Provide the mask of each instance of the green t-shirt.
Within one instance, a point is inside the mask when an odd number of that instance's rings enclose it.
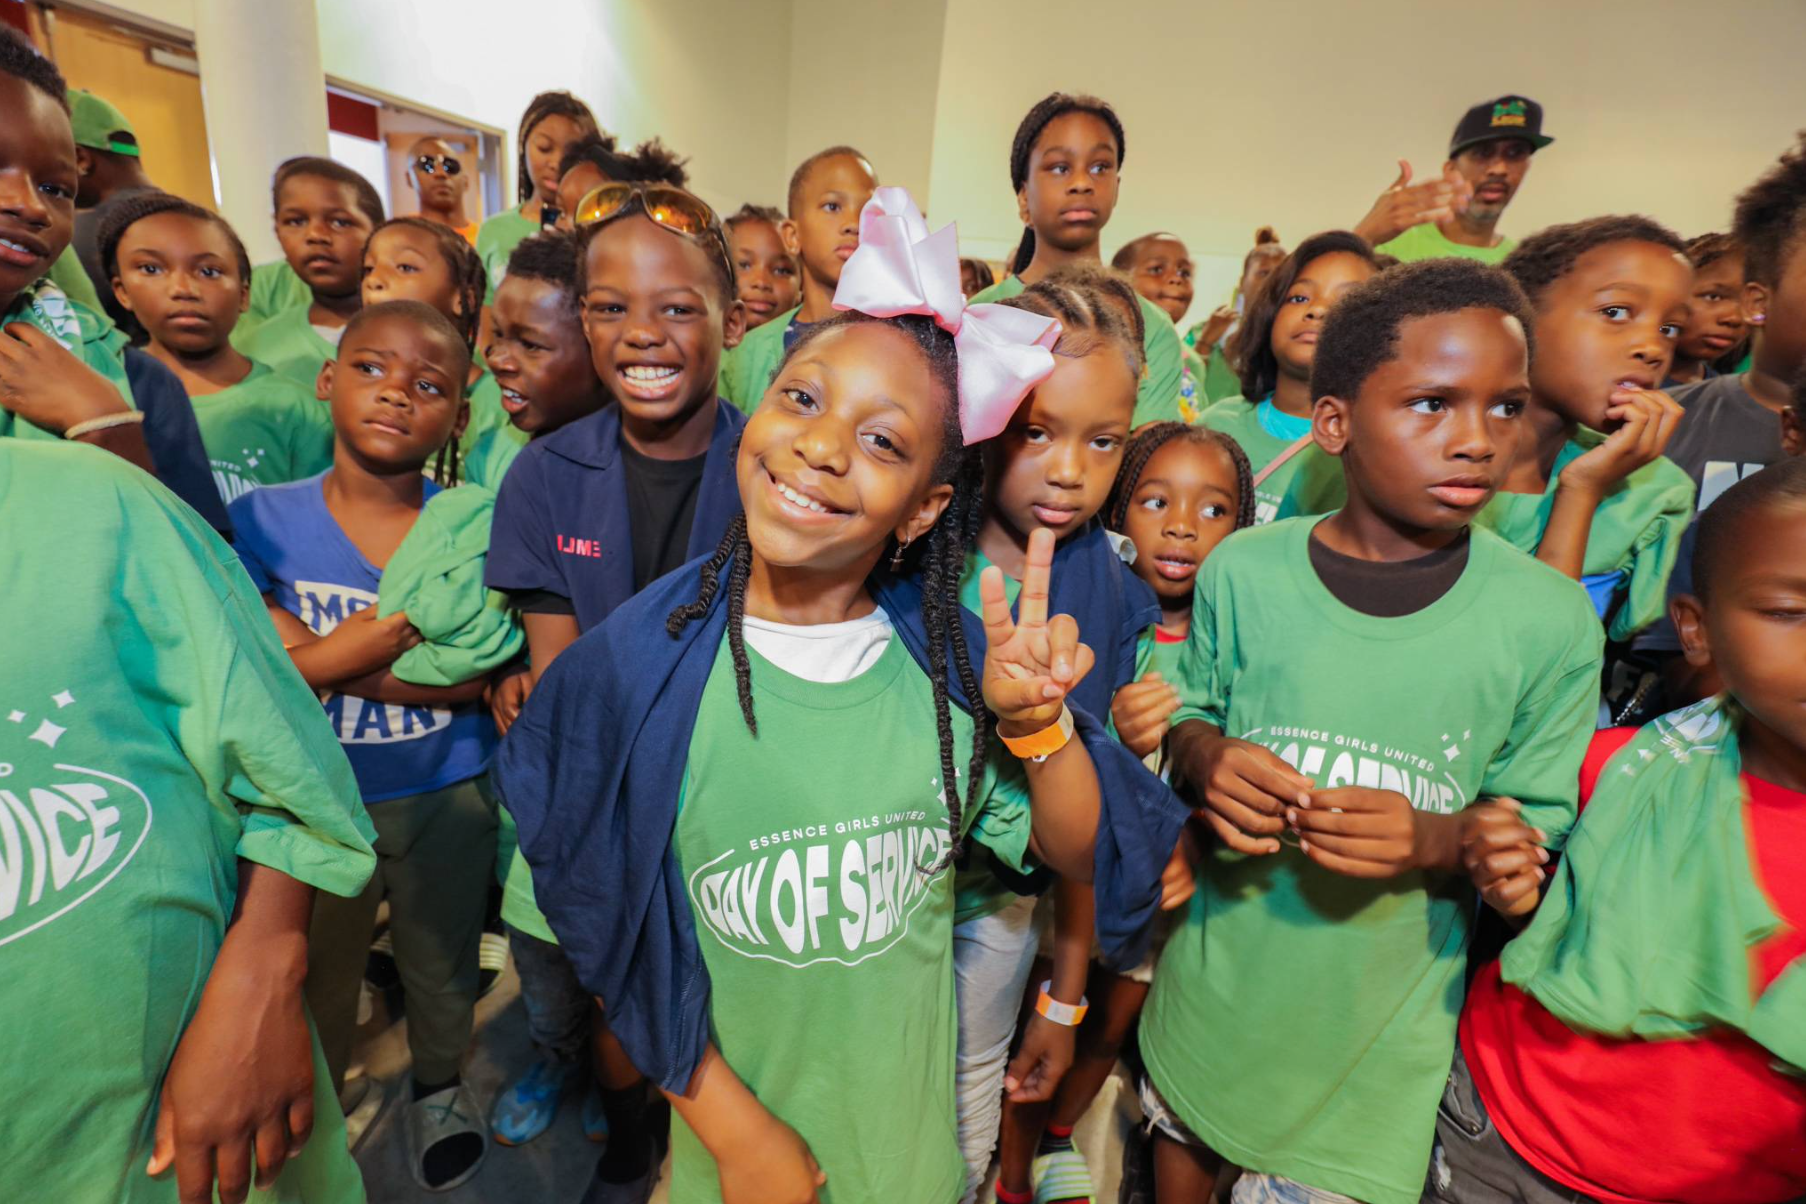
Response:
[[[510,424],[490,428],[467,449],[460,452],[460,478],[462,482],[481,485],[493,490],[499,489],[502,480],[511,465],[528,443],[530,437]]]
[[[1619,482],[1600,502],[1589,530],[1582,578],[1614,641],[1624,641],[1665,614],[1667,585],[1686,529],[1693,515],[1694,487],[1686,472],[1662,456]],[[1534,556],[1549,519],[1562,468],[1603,441],[1606,436],[1582,427],[1557,455],[1546,489],[1542,494],[1498,493],[1475,518],[1475,525],[1489,529],[1523,552]]]
[[[1309,443],[1255,486],[1257,526],[1283,516],[1326,513],[1340,507],[1347,496],[1340,462]],[[1298,439],[1309,434],[1309,422],[1283,413],[1267,403],[1252,404],[1238,396],[1212,405],[1202,416],[1201,425],[1234,438],[1249,458],[1252,473],[1258,475]]]
[[[1378,253],[1392,255],[1404,263],[1434,258],[1454,256],[1467,258],[1491,265],[1498,265],[1517,246],[1513,240],[1502,237],[1497,245],[1490,247],[1479,247],[1456,243],[1448,239],[1434,222],[1426,222],[1410,228],[1392,240],[1375,248]]]
[[[248,309],[240,318],[233,331],[234,347],[239,346],[238,340],[247,337],[259,326],[280,312],[296,308],[306,309],[313,303],[312,291],[286,260],[282,259],[252,268]]]
[[[192,396],[190,400],[222,501],[228,504],[257,486],[286,483],[315,475],[332,466],[334,435],[329,404],[316,399],[314,392],[254,361],[251,374],[238,383],[211,394]]]
[[[235,330],[231,344],[244,355],[268,366],[275,372],[299,384],[313,394],[321,366],[338,355],[336,339],[329,341],[309,322],[309,306],[280,311],[241,339]]]
[[[1416,1204],[1422,1189],[1440,1096],[1452,1057],[1475,894],[1465,878],[1424,871],[1373,881],[1332,874],[1289,845],[1273,855],[1243,856],[1218,846],[1199,869],[1197,893],[1159,963],[1141,1027],[1142,1050],[1156,1085],[1180,1118],[1216,1151],[1247,1169],[1284,1176],[1374,1204]],[[1316,520],[1300,518],[1241,533],[1215,550],[1202,567],[1178,684],[1184,703],[1173,722],[1197,718],[1271,750],[1324,787],[1359,785],[1399,791],[1419,809],[1448,815],[1484,798],[1510,796],[1558,849],[1574,819],[1579,767],[1593,729],[1603,634],[1576,584],[1484,531],[1473,531],[1464,573],[1443,597],[1412,616],[1376,619],[1337,602],[1309,563],[1308,542]]]
[[[736,347],[723,351],[719,374],[719,388],[721,395],[748,415],[756,409],[770,383],[771,377],[784,356],[784,332],[800,311],[799,307],[778,316],[747,333]]]
[[[1206,403],[1211,404],[1240,396],[1242,387],[1239,375],[1230,363],[1221,344],[1212,347],[1207,361],[1204,388]]]
[[[46,276],[71,299],[97,314],[105,314],[104,304],[72,244],[54,262]]]
[[[872,667],[848,681],[824,684],[793,676],[748,648],[759,733],[755,738],[742,720],[729,650],[724,639],[700,703],[674,836],[709,978],[711,1035],[726,1061],[769,1110],[803,1137],[828,1177],[823,1203],[955,1201],[963,1181],[953,1085],[957,1030],[952,962],[952,874],[920,875],[947,848],[948,830],[930,681],[895,636]],[[989,761],[984,804],[968,821],[970,835],[1016,865],[1025,856],[1030,824],[1026,782],[1013,758]],[[673,1123],[671,1198],[693,1203],[720,1201],[717,1168],[682,1120]],[[954,708],[955,764],[964,772],[973,732],[969,716]]]
[[[524,217],[519,206],[488,217],[479,228],[475,246],[487,274],[486,305],[493,303],[496,288],[505,274],[508,260],[514,248],[527,238],[541,231],[540,225]]]
[[[317,701],[285,654],[260,597],[230,549],[188,508],[148,475],[93,447],[0,439],[0,625],[30,637],[8,640],[0,721],[0,954],[8,981],[0,996],[0,1057],[17,1100],[0,1130],[7,1180],[32,1199],[175,1204],[176,1177],[147,1178],[160,1083],[211,971],[236,899],[239,858],[255,861],[330,893],[355,896],[373,872],[373,832],[347,761]],[[277,1188],[252,1199],[347,1204],[365,1199],[359,1174],[346,1149],[343,1121],[315,1044],[313,1138],[283,1169]],[[79,515],[79,521],[37,521],[39,515]]]
[[[1182,374],[1181,340],[1176,327],[1164,310],[1144,298],[1139,298],[1145,324],[1144,345],[1146,364],[1138,389],[1132,420],[1133,428],[1155,421],[1183,421],[1179,400]],[[1020,277],[1010,276],[970,298],[972,304],[1003,301],[1019,295],[1027,289]]]
[[[126,337],[107,316],[70,300],[58,286],[45,277],[20,293],[0,316],[0,328],[12,323],[25,323],[49,335],[115,386],[129,407],[136,408],[123,360]],[[0,435],[37,439],[59,439],[0,406]]]

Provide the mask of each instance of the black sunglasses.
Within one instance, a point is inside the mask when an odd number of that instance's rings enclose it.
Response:
[[[448,155],[441,156],[421,155],[415,161],[415,165],[418,170],[427,175],[435,174],[441,167],[446,176],[458,176],[461,172],[461,164],[459,160]]]

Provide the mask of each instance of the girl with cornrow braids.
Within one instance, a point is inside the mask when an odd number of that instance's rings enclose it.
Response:
[[[498,383],[474,354],[483,298],[486,292],[486,274],[480,258],[468,242],[452,228],[422,218],[409,216],[390,219],[377,227],[364,246],[360,294],[366,306],[392,300],[416,300],[432,306],[450,320],[473,353],[470,381],[465,386],[470,418],[462,434],[443,448],[434,462],[433,477],[441,486],[460,482],[460,464],[485,435],[508,423]]]
[[[1120,741],[1157,771],[1164,771],[1164,739],[1179,699],[1170,684],[1190,627],[1195,581],[1204,560],[1230,533],[1253,525],[1255,509],[1249,461],[1233,438],[1179,422],[1146,427],[1131,438],[1104,513],[1108,527],[1125,535],[1136,547],[1134,571],[1160,598],[1160,623],[1143,632],[1136,655],[1135,680],[1117,691],[1112,706],[1112,724]],[[1147,998],[1158,949],[1133,968],[1121,973],[1094,961],[1085,990],[1091,1004],[1079,1029],[1072,1063],[1049,1104],[1012,1104],[1006,1109],[998,1197],[1001,1204],[1020,1199],[1043,1201],[1091,1200],[1094,1187],[1085,1157],[1074,1147],[1070,1134],[1108,1078]],[[1168,864],[1170,889],[1162,892],[1163,919],[1190,899],[1196,844],[1188,835],[1184,853]],[[1156,944],[1163,941],[1168,925],[1156,928]]]
[[[1054,372],[1021,402],[1000,435],[986,446],[986,505],[963,576],[962,600],[976,611],[980,574],[993,564],[1001,570],[1012,600],[1026,570],[1029,543],[1042,531],[1056,538],[1053,607],[1071,614],[1091,637],[1101,664],[1075,691],[1076,700],[1093,715],[1106,716],[1116,688],[1132,682],[1136,641],[1160,616],[1154,593],[1133,575],[1099,518],[1129,437],[1142,363],[1138,297],[1125,281],[1097,266],[1066,265],[1003,304],[1058,321]],[[1072,1057],[1073,1027],[1033,1013],[1012,1060],[1010,1050],[1026,989],[1030,1004],[1039,1004],[1042,983],[1052,1004],[1080,1005],[1093,944],[1093,899],[1083,882],[1020,877],[975,849],[956,879],[955,961],[960,993],[959,1084],[961,1139],[968,1166],[966,1200],[975,1198],[999,1135],[1005,1090],[1015,1102],[1046,1101]],[[1035,896],[1054,886],[1054,953],[1048,973],[1032,975],[1036,949]]]
[[[519,120],[517,140],[517,185],[520,202],[515,208],[488,217],[479,228],[476,247],[488,275],[489,291],[484,304],[493,303],[493,290],[505,272],[507,260],[514,247],[549,223],[544,209],[558,206],[559,167],[566,154],[586,136],[601,136],[610,151],[614,145],[612,137],[603,134],[591,110],[581,101],[567,91],[546,91],[535,96]]]
[[[510,733],[498,772],[547,916],[586,987],[606,1001],[614,1031],[635,1062],[664,1089],[681,1121],[673,1130],[673,1198],[731,1204],[954,1199],[964,1178],[955,1124],[951,865],[969,840],[1018,868],[1032,859],[1126,899],[1125,883],[1158,874],[1116,841],[1098,841],[1105,790],[1145,816],[1133,845],[1172,844],[1180,818],[1155,781],[1069,699],[1092,665],[1073,618],[1049,611],[1054,539],[1043,531],[1026,550],[1021,615],[1012,617],[999,571],[981,583],[983,626],[961,606],[958,586],[982,513],[980,443],[1006,424],[1023,393],[1052,369],[1053,322],[1029,313],[963,306],[951,239],[932,242],[907,193],[883,188],[864,212],[861,250],[847,263],[835,304],[845,312],[812,326],[793,345],[743,432],[735,463],[744,511],[712,554],[651,585],[549,666]]]
[[[1007,300],[1060,267],[1074,263],[1101,264],[1100,236],[1117,202],[1126,141],[1121,121],[1108,103],[1095,97],[1054,92],[1038,102],[1021,121],[1011,148],[1010,179],[1025,230],[1006,279],[972,297],[974,303]],[[1135,298],[1144,315],[1144,369],[1140,374],[1133,424],[1138,427],[1152,421],[1178,419],[1183,346],[1172,320],[1155,304]]]

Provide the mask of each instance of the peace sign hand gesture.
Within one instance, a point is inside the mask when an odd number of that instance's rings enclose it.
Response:
[[[1051,566],[1055,541],[1052,531],[1037,528],[1030,536],[1026,568],[1018,600],[1019,618],[1012,618],[1006,597],[1002,570],[988,566],[981,575],[980,590],[987,645],[982,684],[984,702],[999,719],[999,734],[1013,738],[1030,735],[1058,721],[1066,697],[1092,667],[1096,658],[1089,647],[1079,642],[1078,624],[1070,615],[1047,616]]]

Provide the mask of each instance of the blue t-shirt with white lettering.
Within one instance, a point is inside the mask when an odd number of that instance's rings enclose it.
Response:
[[[330,633],[346,616],[376,604],[381,571],[360,552],[330,513],[323,498],[323,474],[298,481],[254,489],[230,504],[236,549],[254,584],[318,635]],[[485,772],[498,739],[489,713],[478,700],[452,709],[383,703],[329,691],[322,693],[324,708],[350,761],[366,804],[437,790]],[[426,485],[427,499],[439,490],[430,480]]]

